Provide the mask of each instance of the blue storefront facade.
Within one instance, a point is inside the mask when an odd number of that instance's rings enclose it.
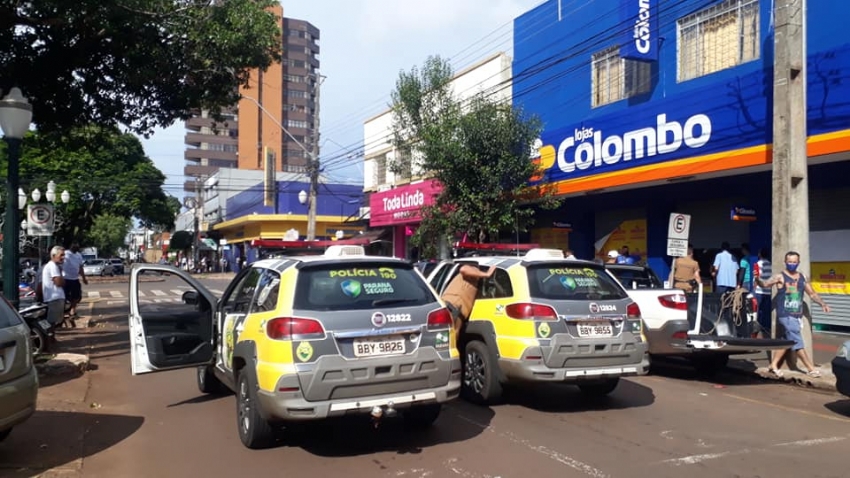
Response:
[[[534,180],[551,185],[564,200],[562,208],[538,214],[538,224],[567,223],[569,248],[582,258],[600,257],[609,249],[626,245],[662,277],[667,278],[671,258],[666,255],[667,222],[672,212],[692,214],[690,239],[699,253],[705,277],[710,261],[723,240],[737,248],[747,242],[753,253],[771,245],[771,163],[773,83],[773,2],[769,0],[596,0],[587,7],[551,0],[517,18],[514,23],[513,95],[515,105],[541,118],[544,128],[536,149],[542,174]],[[850,214],[845,213],[850,196],[850,38],[844,32],[846,18],[850,18],[850,3],[839,0],[808,1],[807,22],[807,102],[812,280],[839,306],[831,319],[850,326],[850,255],[838,238],[850,232]],[[746,209],[746,216],[732,213]]]

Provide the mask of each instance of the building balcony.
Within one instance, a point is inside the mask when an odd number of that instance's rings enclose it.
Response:
[[[185,165],[184,168],[184,175],[192,177],[203,177],[210,176],[216,173],[220,168],[215,166],[191,165]],[[234,161],[234,168],[236,164]]]
[[[199,147],[201,143],[217,144],[232,145],[238,145],[238,138],[234,137],[197,133],[186,133],[184,142],[187,145]]]
[[[201,149],[187,149],[184,153],[184,160],[198,162],[204,159],[226,160],[237,161],[238,157],[236,152],[230,152]]]

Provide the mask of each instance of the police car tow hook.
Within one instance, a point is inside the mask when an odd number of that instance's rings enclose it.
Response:
[[[383,417],[384,413],[383,409],[379,406],[374,406],[372,409],[370,414],[372,418],[373,427],[377,429],[379,427],[382,416]]]
[[[394,405],[393,402],[389,402],[384,413],[387,417],[391,418],[396,416],[398,412],[394,409]]]

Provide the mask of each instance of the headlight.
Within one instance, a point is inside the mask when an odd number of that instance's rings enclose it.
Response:
[[[836,356],[839,357],[846,359],[850,359],[850,341],[848,341],[843,344],[838,350]]]

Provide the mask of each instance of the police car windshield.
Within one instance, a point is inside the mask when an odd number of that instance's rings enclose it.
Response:
[[[403,307],[424,305],[437,302],[436,298],[421,276],[408,264],[396,263],[359,262],[355,263],[308,266],[301,269],[297,280],[294,303],[296,309],[323,311],[370,309],[378,304]]]
[[[568,262],[546,262],[546,263],[527,266],[530,291],[531,297],[555,300],[611,300],[627,298],[627,293],[606,272],[601,266],[591,265],[578,265]]]

